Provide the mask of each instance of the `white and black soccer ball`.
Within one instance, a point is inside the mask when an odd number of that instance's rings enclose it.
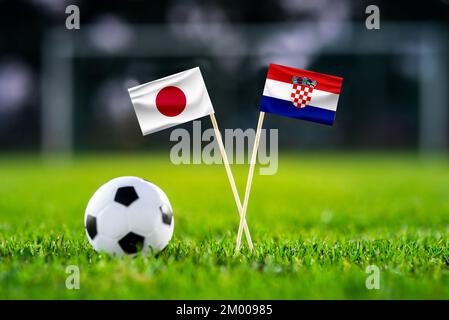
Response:
[[[93,195],[88,203],[85,213],[85,227],[88,239],[95,250],[99,252],[106,252],[113,255],[135,254],[141,250],[145,253],[149,251],[156,253],[165,248],[172,237],[174,228],[174,219],[171,205],[165,193],[157,186],[141,178],[129,176],[130,177],[119,177],[111,180],[100,187]]]

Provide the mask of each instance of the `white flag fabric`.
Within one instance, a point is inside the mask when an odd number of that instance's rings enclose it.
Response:
[[[184,71],[150,82],[128,89],[131,100],[143,135],[145,135],[171,127],[180,124],[214,113],[213,107],[200,71],[199,67]]]

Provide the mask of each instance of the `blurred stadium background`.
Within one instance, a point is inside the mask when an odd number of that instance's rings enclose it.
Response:
[[[331,130],[323,126],[271,116],[266,119],[265,128],[279,128],[280,150],[339,149],[407,150],[425,152],[446,152],[448,145],[449,107],[449,47],[448,42],[449,0],[431,0],[420,6],[403,1],[338,1],[325,0],[303,1],[284,0],[258,1],[147,1],[107,2],[51,0],[2,1],[1,5],[0,34],[0,152],[26,151],[69,154],[75,152],[107,150],[151,150],[166,146],[170,130],[142,138],[127,91],[130,86],[200,65],[222,128],[255,128],[258,108],[268,63],[273,62],[345,77],[335,127]],[[71,4],[79,5],[81,13],[81,30],[67,30],[65,26],[65,7]],[[381,30],[367,30],[365,26],[365,8],[372,3],[380,7]]]

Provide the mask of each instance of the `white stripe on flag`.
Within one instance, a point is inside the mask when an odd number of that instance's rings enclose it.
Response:
[[[293,84],[291,84],[275,80],[270,79],[266,79],[266,81],[263,93],[264,96],[290,101],[290,98]],[[314,89],[313,91],[312,98],[309,104],[312,106],[333,111],[336,111],[339,97],[339,95],[325,91]]]

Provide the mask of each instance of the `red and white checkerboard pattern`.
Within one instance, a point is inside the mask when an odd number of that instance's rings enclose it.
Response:
[[[310,102],[311,98],[312,98],[313,88],[307,86],[295,84],[293,84],[292,92],[291,95],[291,99],[290,99],[295,106],[299,108],[303,108],[307,106]]]

